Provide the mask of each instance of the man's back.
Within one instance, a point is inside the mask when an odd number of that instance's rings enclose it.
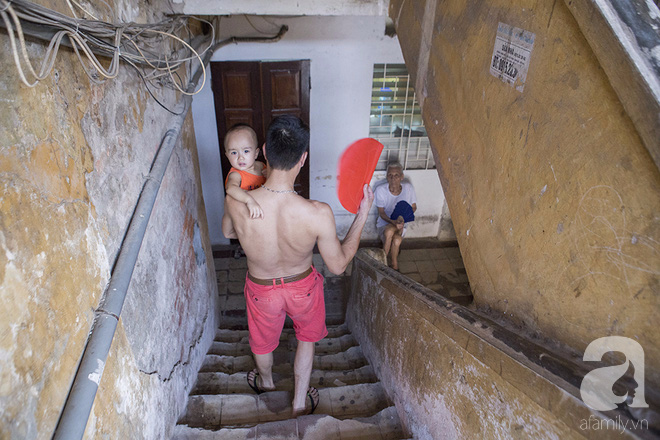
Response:
[[[307,200],[293,193],[273,193],[262,188],[249,192],[263,209],[264,219],[249,219],[249,212],[244,204],[229,198],[225,206],[232,218],[235,231],[248,258],[249,273],[258,278],[275,278],[302,273],[311,266],[313,249],[318,238],[320,229],[328,225],[328,214],[332,216],[330,208],[324,203]]]

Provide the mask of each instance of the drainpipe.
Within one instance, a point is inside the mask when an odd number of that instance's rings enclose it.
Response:
[[[111,345],[142,242],[159,189],[174,148],[181,134],[181,130],[192,101],[192,96],[185,95],[182,101],[184,107],[180,115],[176,116],[171,123],[172,128],[165,133],[149,174],[146,178],[133,215],[119,252],[118,258],[105,293],[95,313],[95,318],[71,388],[52,438],[56,440],[82,439]],[[206,54],[203,59],[204,68],[210,61],[211,57],[216,50],[230,43],[247,42],[276,42],[288,31],[288,26],[282,26],[278,34],[271,38],[233,37],[216,44]],[[202,69],[200,65],[187,86],[187,92],[195,91],[197,83],[202,74]]]

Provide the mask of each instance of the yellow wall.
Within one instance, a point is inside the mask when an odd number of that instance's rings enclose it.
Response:
[[[592,340],[607,335],[627,336],[638,341],[645,351],[647,381],[660,385],[660,334],[657,330],[660,292],[660,175],[566,5],[561,0],[552,2],[491,0],[410,1],[391,0],[390,9],[407,64],[424,99],[423,114],[435,152],[436,161],[477,307],[525,328],[570,345],[581,353]],[[529,70],[522,93],[488,73],[499,21],[536,34]]]
[[[91,85],[76,56],[63,48],[49,77],[32,89],[21,84],[11,53],[8,36],[0,33],[0,317],[0,439],[51,438],[101,298],[124,233],[161,138],[170,127],[171,116],[152,101],[134,71],[122,66],[118,78],[99,85]],[[87,430],[87,438],[166,438],[184,404],[203,356],[213,336],[216,288],[201,190],[192,121],[189,116],[164,179],[141,252]],[[154,22],[161,12],[134,2],[114,4],[116,16],[143,22]],[[45,49],[42,43],[30,42],[27,47],[33,60],[40,62]],[[167,89],[154,92],[167,105],[173,107],[179,97]],[[70,15],[63,2],[48,1],[40,3]],[[99,15],[108,11],[100,6]]]

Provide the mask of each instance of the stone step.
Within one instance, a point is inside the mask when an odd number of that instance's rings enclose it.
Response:
[[[326,370],[352,370],[364,366],[368,363],[359,345],[347,349],[346,351],[334,354],[318,355],[314,355],[313,369]],[[220,372],[230,374],[241,372],[248,372],[255,368],[254,361],[252,355],[232,356],[226,356],[211,354],[207,354],[201,367],[200,372]],[[285,352],[274,352],[274,363],[273,372],[281,374],[285,374],[293,369],[293,360],[296,352],[287,351]]]
[[[221,328],[216,330],[215,341],[220,342],[240,342],[247,343],[248,341],[249,334],[247,330],[236,330]],[[350,332],[346,324],[344,323],[340,325],[327,325],[328,335],[326,338],[336,338],[350,334]],[[295,334],[292,328],[284,328],[280,340],[287,340],[289,336]]]
[[[285,420],[291,417],[291,407],[292,393],[285,391],[270,391],[259,395],[253,394],[207,395],[190,396],[185,414],[179,423],[194,427],[212,429],[217,429],[225,427],[251,427],[260,423]],[[322,415],[329,415],[341,420],[358,417],[370,417],[391,405],[380,382],[331,388],[319,389],[320,398],[319,405],[316,409],[315,414]]]
[[[369,417],[342,420],[328,415],[318,414],[308,415],[289,420],[265,423],[248,428],[225,428],[215,431],[199,428],[194,428],[184,425],[176,425],[172,440],[309,440],[397,440],[405,437],[398,416],[394,407],[390,406]]]
[[[325,338],[315,344],[315,353],[320,355],[323,354],[332,354],[344,351],[358,344],[350,334],[335,338]],[[241,342],[224,342],[214,341],[209,349],[208,354],[212,354],[226,356],[237,356],[248,355],[252,353],[248,342],[241,339]],[[294,334],[286,334],[286,339],[280,338],[280,344],[275,351],[280,352],[287,351],[291,352],[296,350],[297,346],[297,340]]]
[[[253,393],[247,382],[247,372],[231,374],[216,372],[214,373],[199,373],[197,381],[190,395],[215,394]],[[310,385],[319,388],[337,387],[362,383],[373,383],[378,381],[373,369],[369,364],[358,369],[345,371],[325,370],[312,370]],[[294,386],[292,370],[287,373],[273,375],[276,388],[282,391],[292,391]]]
[[[341,309],[334,312],[326,308],[326,325],[339,325],[345,322],[345,314],[346,316],[345,310]]]

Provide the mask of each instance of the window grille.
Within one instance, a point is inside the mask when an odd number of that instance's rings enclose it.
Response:
[[[385,146],[377,165],[377,170],[385,170],[388,163],[396,161],[400,162],[405,169],[434,169],[435,165],[429,141],[421,114],[421,109],[417,101],[405,64],[374,64],[369,136],[378,140]]]

